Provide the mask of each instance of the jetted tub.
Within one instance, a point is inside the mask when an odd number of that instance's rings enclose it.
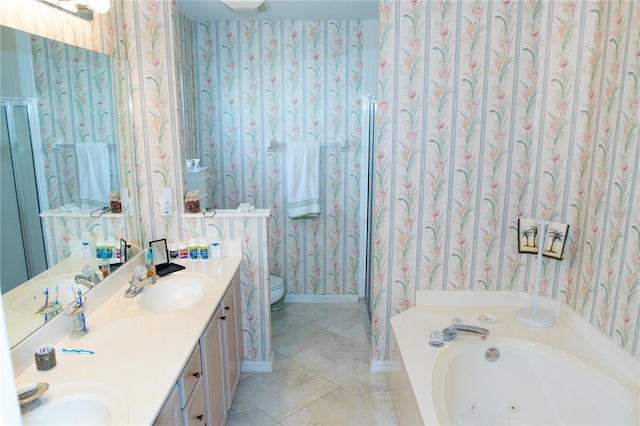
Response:
[[[399,357],[410,382],[423,424],[463,425],[484,424],[526,424],[639,425],[639,363],[568,308],[556,302],[546,301],[542,304],[555,313],[557,322],[550,328],[534,328],[518,323],[514,317],[515,310],[530,303],[530,295],[516,292],[469,292],[464,294],[456,292],[431,292],[426,300],[420,295],[417,302],[425,304],[410,309],[391,320]],[[454,317],[460,317],[465,324],[485,327],[491,331],[484,341],[477,335],[461,334],[440,348],[428,346],[430,332],[448,327]]]

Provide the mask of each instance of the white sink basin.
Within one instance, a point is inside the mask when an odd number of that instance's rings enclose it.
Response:
[[[81,284],[76,284],[74,279],[77,273],[71,273],[39,281],[20,289],[11,297],[10,306],[13,310],[25,312],[34,313],[44,305],[45,297],[43,293],[46,287],[49,291],[49,297],[48,299],[50,303],[54,301],[56,296],[55,286],[58,285],[58,301],[63,307],[71,303],[77,297],[70,288],[71,284],[75,284],[82,294],[89,290],[89,287]]]
[[[174,311],[186,308],[199,301],[205,294],[207,285],[211,282],[208,277],[196,273],[178,272],[170,276],[159,278],[156,284],[145,287],[140,294],[138,303],[141,309],[150,312],[165,312]]]
[[[40,405],[33,408],[26,408],[22,418],[23,425],[107,425],[111,424],[116,425],[127,424],[129,419],[129,407],[125,400],[109,387],[97,383],[83,382],[77,382],[51,386],[47,392],[40,399]]]

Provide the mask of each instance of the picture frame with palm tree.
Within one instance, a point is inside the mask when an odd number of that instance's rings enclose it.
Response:
[[[552,258],[562,260],[569,230],[569,225],[562,223],[549,221],[546,229],[543,247],[543,256]]]
[[[538,253],[538,226],[535,219],[518,218],[518,253]]]

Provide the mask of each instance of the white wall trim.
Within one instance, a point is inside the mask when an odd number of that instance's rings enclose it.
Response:
[[[250,361],[244,360],[242,364],[241,371],[244,372],[273,372],[273,367],[271,361]]]
[[[285,298],[285,303],[358,303],[358,295],[304,295],[288,294]]]

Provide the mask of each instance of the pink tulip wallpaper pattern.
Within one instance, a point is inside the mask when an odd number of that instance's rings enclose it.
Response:
[[[638,357],[640,249],[640,190],[638,122],[640,51],[640,10],[638,2],[550,2],[535,1],[380,2],[378,57],[378,141],[375,154],[373,281],[372,355],[376,361],[388,358],[388,318],[412,306],[415,290],[532,289],[532,258],[517,254],[515,229],[518,217],[550,216],[572,225],[565,260],[545,262],[543,289],[545,296],[566,302],[631,355]],[[116,4],[109,16],[90,23],[79,22],[62,13],[45,14],[37,1],[25,1],[23,11],[11,2],[0,2],[2,24],[138,61],[130,45],[140,41],[148,2]],[[256,125],[287,128],[303,110],[297,107],[282,125],[282,86],[266,87],[265,82],[286,80],[289,86],[296,84],[295,62],[267,61],[281,54],[282,38],[261,48],[263,100],[273,96]],[[140,198],[148,198],[139,220],[145,230],[154,219],[146,186],[157,181],[151,169],[143,165],[155,145],[143,128],[142,108],[137,106],[134,121],[139,164],[133,169],[142,188]],[[196,97],[213,96],[208,108],[198,110],[199,125],[215,137],[202,142],[213,153],[211,163],[228,161],[221,154],[217,116],[228,107],[218,101],[220,76],[211,75],[211,93],[205,92],[199,78]],[[277,251],[280,271],[296,269],[300,256],[284,257],[301,231],[284,226],[283,204],[265,202],[265,206],[281,212],[269,240],[269,251]],[[276,201],[282,192],[282,154],[270,154],[274,165],[257,193]],[[153,66],[138,69],[134,63],[131,74],[136,106],[141,103],[140,86]],[[212,175],[212,189],[222,204],[223,176]],[[172,2],[159,18],[167,23],[176,10]],[[148,110],[158,114],[163,104],[145,104]],[[180,239],[180,228],[170,226],[168,234]],[[179,147],[169,151],[180,168]],[[153,39],[148,37],[140,45],[145,52]],[[302,98],[290,98],[287,104],[299,106]],[[178,126],[179,118],[172,112],[171,126]],[[204,68],[197,50],[197,69]],[[284,34],[276,22],[273,34]],[[219,65],[213,55],[212,71]],[[268,22],[260,30],[266,35]],[[301,54],[292,50],[285,55]]]
[[[205,166],[209,167],[209,179],[214,208],[234,208],[241,202],[249,202],[260,208],[270,208],[272,213],[269,229],[269,265],[271,272],[286,279],[289,294],[310,295],[338,295],[357,294],[361,261],[359,246],[364,230],[359,227],[363,199],[360,194],[362,141],[360,137],[362,125],[360,114],[362,93],[363,35],[362,21],[237,21],[237,22],[196,23],[197,80],[200,148]],[[292,220],[287,217],[285,207],[285,147],[272,152],[267,150],[273,139],[280,143],[302,142],[345,143],[349,149],[345,152],[334,148],[321,148],[321,188],[322,214],[318,220]]]
[[[640,4],[636,2],[550,2],[540,1],[504,2],[469,1],[399,2],[383,1],[380,6],[378,117],[379,135],[376,148],[373,299],[373,359],[385,360],[389,352],[388,319],[414,305],[415,290],[531,290],[535,276],[531,256],[517,254],[516,224],[519,217],[540,217],[572,224],[565,261],[546,260],[540,289],[544,296],[565,302],[631,355],[638,357],[640,258],[639,114],[640,88]]]
[[[116,106],[114,94],[113,75],[110,57],[60,42],[31,35],[31,47],[41,146],[45,170],[47,197],[50,204],[43,209],[56,209],[69,202],[80,206],[80,199],[75,152],[72,148],[56,148],[56,144],[73,145],[79,143],[112,143],[114,158],[104,160],[117,162],[116,137]]]

